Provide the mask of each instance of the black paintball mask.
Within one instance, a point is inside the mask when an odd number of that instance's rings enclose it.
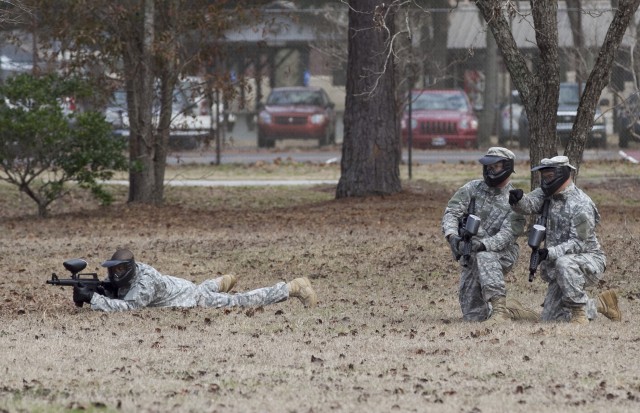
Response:
[[[490,187],[497,187],[510,177],[510,175],[514,173],[514,166],[515,154],[507,148],[497,147],[491,147],[483,157],[478,160],[483,166],[483,174],[484,182]],[[502,168],[496,168],[499,164]]]
[[[108,276],[109,280],[119,287],[129,285],[136,272],[136,266],[133,254],[132,252],[126,249],[118,249],[109,260],[102,263],[102,267],[106,267],[108,270]]]
[[[483,177],[486,184],[490,187],[494,187],[498,186],[508,178],[514,171],[514,163],[512,159],[504,158],[486,159],[491,157],[486,156],[479,161],[483,164]],[[499,171],[494,171],[493,165],[498,163],[502,163],[502,169]]]
[[[541,174],[541,188],[543,192],[546,196],[551,196],[570,178],[571,174],[571,168],[568,166],[557,166],[559,167],[544,168],[538,169]],[[553,175],[546,178],[542,175],[550,175],[549,172],[553,170]]]

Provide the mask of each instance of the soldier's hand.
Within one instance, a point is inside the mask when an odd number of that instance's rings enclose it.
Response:
[[[81,283],[76,286],[74,286],[73,291],[73,300],[76,304],[85,303],[90,303],[93,296],[94,292],[85,285]]]
[[[457,257],[461,255],[459,248],[459,244],[462,239],[460,236],[454,235],[453,234],[448,237],[448,241],[452,252],[455,257]]]
[[[538,250],[538,252],[539,262],[544,261],[548,256],[548,249],[546,248],[542,248]]]
[[[96,289],[95,294],[96,294],[108,297],[109,298],[114,298],[114,296],[112,293],[112,291],[106,288],[102,285],[99,285]]]
[[[509,203],[510,205],[514,205],[518,203],[522,198],[524,193],[523,194],[523,190],[519,189],[514,189],[509,191]]]
[[[471,242],[471,251],[474,252],[486,251],[486,248],[484,244],[480,241],[476,239],[472,239]]]

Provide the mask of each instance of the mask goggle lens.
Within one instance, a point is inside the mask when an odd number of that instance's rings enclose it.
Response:
[[[119,278],[127,274],[128,269],[128,265],[127,263],[123,263],[112,267],[110,269],[112,273],[115,277]]]

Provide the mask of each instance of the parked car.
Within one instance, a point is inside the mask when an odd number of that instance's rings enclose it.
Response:
[[[519,140],[519,127],[520,117],[523,110],[523,106],[519,94],[517,90],[513,90],[510,97],[510,101],[505,102],[501,105],[499,113],[498,132],[498,140],[501,145],[505,145],[510,140]]]
[[[579,105],[580,97],[577,83],[561,83],[559,93],[559,102],[557,112],[557,116],[556,133],[558,141],[561,145],[566,147],[568,139],[577,115],[577,109]],[[606,120],[600,108],[596,107],[594,118],[594,123],[588,136],[586,146],[593,147],[606,148],[607,143],[606,124]],[[529,147],[529,125],[526,111],[523,111],[520,118],[519,127],[520,136],[519,143],[521,148]],[[607,101],[601,101],[600,104],[605,104]]]
[[[627,148],[630,141],[640,141],[640,98],[637,93],[634,93],[615,109],[616,119],[619,138],[619,148]]]
[[[411,117],[412,145],[419,148],[426,148],[452,146],[467,148],[475,148],[479,145],[477,140],[478,128],[478,121],[468,97],[464,91],[452,89],[453,90],[413,90],[411,94],[412,99],[411,106]],[[409,122],[408,104],[401,120],[402,139],[405,146],[408,142]]]
[[[216,130],[219,125],[223,125],[225,131],[232,131],[235,125],[236,119],[234,114],[225,112],[222,102],[220,106],[218,122],[211,123],[215,118],[216,104],[210,104],[203,91],[202,84],[191,78],[178,83],[173,93],[172,114],[169,145],[177,149],[195,149],[210,132]],[[129,137],[129,122],[126,97],[126,90],[116,90],[103,112],[106,119],[113,127],[114,135]],[[160,109],[159,99],[157,97],[153,103],[153,120],[156,125]]]
[[[264,105],[259,105],[257,124],[258,128],[257,135],[257,143],[259,148],[267,148],[275,146],[276,140],[289,139],[317,139],[320,146],[331,144],[335,143],[336,121],[335,105],[330,99],[325,90],[319,87],[281,87],[272,89]]]

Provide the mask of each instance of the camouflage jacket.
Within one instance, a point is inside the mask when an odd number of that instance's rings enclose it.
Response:
[[[472,197],[476,198],[476,208],[474,214],[481,218],[481,226],[476,237],[483,243],[488,251],[500,251],[510,248],[517,251],[519,247],[515,241],[524,231],[525,220],[522,215],[513,211],[508,204],[509,192],[513,187],[510,182],[503,188],[496,188],[490,187],[481,179],[471,181],[459,188],[447,204],[442,221],[442,231],[446,237],[452,234],[458,235],[458,225],[463,216],[467,211],[468,206]]]
[[[595,228],[600,221],[600,215],[594,203],[588,195],[571,183],[566,189],[559,193],[551,196],[551,201],[549,209],[549,215],[546,225],[546,236],[545,247],[549,250],[548,259],[554,260],[563,255],[585,253],[600,254],[604,255],[596,235]],[[516,211],[525,214],[541,214],[545,196],[542,189],[538,188],[526,195],[512,208]]]
[[[146,307],[193,307],[197,305],[198,294],[196,285],[190,281],[184,279],[162,274],[152,267],[143,263],[136,263],[136,274],[128,287],[120,287],[116,298],[110,298],[98,294],[94,294],[91,301],[92,310],[113,311],[120,311],[131,310]]]

